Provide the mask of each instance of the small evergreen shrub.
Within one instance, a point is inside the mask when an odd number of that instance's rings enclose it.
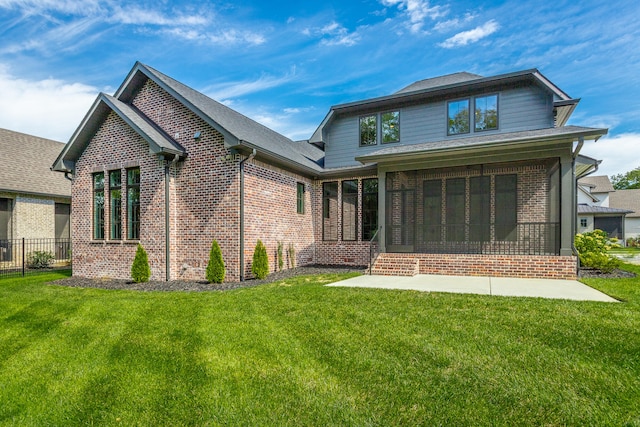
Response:
[[[596,229],[595,231],[575,235],[575,246],[579,254],[580,261],[583,266],[597,269],[605,273],[609,273],[619,267],[621,263],[619,259],[608,254],[607,251],[615,247],[619,247],[615,240],[610,240],[604,231]]]
[[[261,279],[265,278],[269,272],[269,263],[266,248],[262,242],[258,240],[255,248],[253,256],[252,271],[256,278]]]
[[[223,283],[225,276],[225,267],[222,255],[221,250],[217,241],[213,240],[209,256],[209,261],[206,270],[206,280],[210,283]]]
[[[151,274],[148,258],[147,254],[142,245],[138,242],[136,253],[132,264],[131,271],[131,276],[134,282],[139,283],[148,282]]]
[[[28,268],[35,269],[39,269],[50,268],[51,264],[55,257],[51,252],[47,251],[34,251],[29,253],[27,257],[27,264]]]
[[[290,264],[290,268],[295,268],[295,249],[293,243],[289,243],[288,248],[288,256]]]
[[[284,265],[283,250],[283,243],[279,241],[277,245],[277,259],[278,271],[282,271]]]

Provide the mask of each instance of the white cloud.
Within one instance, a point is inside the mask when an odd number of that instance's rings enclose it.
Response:
[[[408,26],[412,33],[418,33],[422,31],[427,18],[433,20],[447,15],[448,11],[447,9],[440,6],[435,6],[431,7],[429,1],[421,0],[381,0],[382,5],[390,7],[395,6],[409,19]]]
[[[276,87],[290,82],[296,76],[296,68],[292,67],[291,71],[283,76],[279,77],[263,74],[258,79],[250,81],[240,81],[220,83],[206,87],[202,90],[206,95],[227,105],[230,105],[234,102],[228,98],[238,97],[258,92]]]
[[[465,45],[476,42],[496,32],[499,28],[499,24],[494,20],[490,20],[482,26],[477,27],[474,29],[462,32],[459,33],[441,43],[440,46],[446,48],[452,48]]]
[[[624,173],[640,166],[640,157],[629,153],[637,153],[640,146],[640,133],[627,133],[613,136],[608,136],[603,137],[596,142],[592,142],[587,141],[581,151],[581,154],[603,161],[595,175],[605,175],[609,176],[620,173]]]
[[[10,74],[5,67],[0,66],[0,114],[0,127],[60,141],[65,143],[77,127],[95,99],[99,90],[94,87],[78,83],[67,82],[51,78],[38,81],[31,81],[18,78]]]
[[[349,33],[348,29],[337,22],[333,21],[319,29],[313,30],[307,29],[303,30],[303,34],[308,35],[314,35],[322,37],[321,44],[328,46],[339,45],[348,46],[352,46],[356,44],[360,41],[360,35],[356,32]]]
[[[457,29],[476,18],[476,16],[470,13],[466,13],[463,19],[456,18],[444,21],[439,22],[432,28],[436,31],[441,32],[452,31]]]

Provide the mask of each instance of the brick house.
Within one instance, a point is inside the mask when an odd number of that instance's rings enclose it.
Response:
[[[0,151],[6,161],[0,169],[0,262],[7,262],[15,260],[15,241],[21,239],[44,239],[65,241],[57,258],[66,258],[70,233],[71,182],[62,175],[50,170],[51,161],[56,158],[64,147],[64,143],[5,129],[0,129]],[[50,246],[53,252],[53,241]]]
[[[295,265],[318,264],[368,265],[372,240],[378,254],[374,267],[377,272],[471,274],[531,277],[575,277],[576,260],[571,249],[575,227],[576,170],[589,171],[596,167],[577,155],[584,141],[601,138],[608,130],[564,125],[579,101],[568,96],[534,69],[491,77],[462,73],[420,81],[388,96],[334,106],[308,141],[293,141],[148,66],[137,62],[113,97],[101,93],[54,164],[52,169],[72,175],[74,275],[127,278],[137,242],[142,243],[149,255],[153,280],[203,279],[212,239],[219,241],[227,269],[227,281],[250,277],[252,252],[258,238],[267,246],[272,271],[276,269],[277,242],[295,249]]]

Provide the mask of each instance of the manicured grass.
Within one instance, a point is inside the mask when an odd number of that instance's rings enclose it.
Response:
[[[302,277],[259,287],[225,292],[166,293],[64,288],[44,283],[61,275],[52,275],[0,281],[0,425],[174,425],[429,425],[591,425],[640,426],[640,278],[584,281],[626,302],[622,303],[585,302],[323,287],[327,283],[347,276],[331,275]]]

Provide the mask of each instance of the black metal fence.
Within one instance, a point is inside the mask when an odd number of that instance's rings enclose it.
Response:
[[[16,239],[0,240],[0,277],[13,276],[21,276],[49,270],[60,269],[71,269],[71,239]]]

